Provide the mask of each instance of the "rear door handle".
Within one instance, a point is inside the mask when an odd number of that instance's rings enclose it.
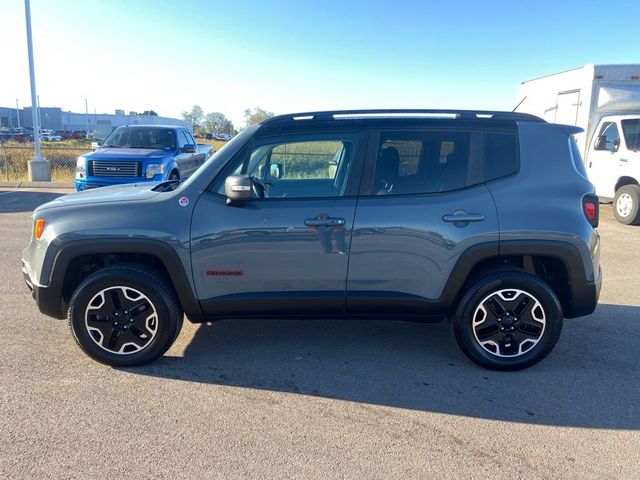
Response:
[[[304,221],[305,226],[343,226],[346,222],[344,218],[309,218]]]
[[[463,222],[480,222],[485,220],[485,216],[480,214],[471,214],[463,212],[456,212],[444,215],[442,218],[444,222],[454,223]]]
[[[620,162],[623,163],[628,163],[628,159],[624,158],[620,158]]]

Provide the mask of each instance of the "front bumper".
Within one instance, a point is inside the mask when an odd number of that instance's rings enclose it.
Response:
[[[157,182],[163,180],[163,175],[159,174],[149,179],[145,177],[116,177],[112,178],[98,177],[88,177],[80,179],[75,178],[75,185],[76,191],[82,191],[95,188],[132,183]]]
[[[48,316],[59,319],[66,319],[66,303],[63,298],[61,285],[57,282],[53,282],[47,287],[39,286],[33,283],[28,273],[23,260],[22,270],[23,278],[33,297],[41,313]]]

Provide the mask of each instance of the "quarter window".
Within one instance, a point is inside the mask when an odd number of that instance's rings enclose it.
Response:
[[[485,180],[489,181],[510,175],[516,172],[518,164],[516,136],[512,134],[502,133],[486,133],[484,142],[485,160]]]

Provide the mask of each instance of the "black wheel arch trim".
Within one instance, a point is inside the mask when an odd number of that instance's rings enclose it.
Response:
[[[462,254],[452,271],[441,298],[441,303],[448,305],[454,305],[463,293],[463,288],[471,272],[479,263],[487,260],[504,258],[516,256],[539,256],[556,258],[564,264],[568,272],[571,297],[569,302],[564,309],[564,317],[571,318],[587,315],[594,311],[598,300],[600,289],[600,272],[593,272],[588,272],[580,250],[574,245],[566,241],[556,240],[531,239],[529,240],[504,240],[479,244],[468,249]],[[589,273],[593,273],[593,279],[589,278]]]
[[[41,312],[49,316],[62,319],[66,317],[66,307],[63,297],[64,280],[67,269],[72,260],[81,256],[95,254],[145,254],[154,256],[163,264],[169,275],[169,279],[176,293],[186,315],[201,316],[202,312],[200,304],[191,286],[191,271],[186,271],[175,249],[168,243],[153,239],[125,238],[92,238],[88,239],[66,241],[58,246],[51,244],[44,259],[42,274],[43,280],[49,278],[48,286],[38,288],[37,302]]]

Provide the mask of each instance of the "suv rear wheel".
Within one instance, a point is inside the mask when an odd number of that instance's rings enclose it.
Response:
[[[183,313],[170,285],[152,269],[137,264],[120,264],[100,269],[89,276],[78,286],[70,301],[68,316],[70,328],[80,348],[95,360],[113,366],[129,366],[140,365],[150,362],[163,355],[174,342],[181,328]]]
[[[453,329],[456,340],[463,351],[471,360],[484,367],[497,370],[520,370],[533,365],[542,360],[553,348],[558,339],[562,329],[562,311],[558,298],[550,287],[539,278],[520,271],[506,271],[492,274],[471,285],[459,303],[453,319]]]
[[[617,190],[613,202],[613,207],[614,215],[619,222],[629,225],[636,225],[640,224],[640,186],[636,185],[625,185]]]

